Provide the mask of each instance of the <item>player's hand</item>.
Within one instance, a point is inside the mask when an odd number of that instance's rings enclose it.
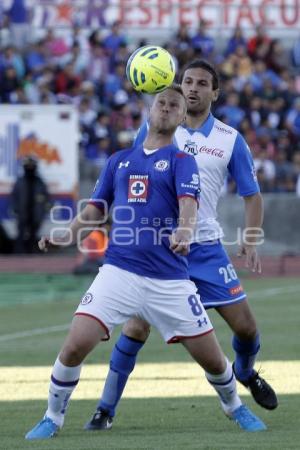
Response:
[[[39,241],[38,244],[39,249],[44,252],[48,252],[48,250],[53,244],[48,237],[43,236]]]
[[[261,273],[262,271],[260,256],[259,256],[255,245],[243,245],[240,249],[237,255],[240,257],[245,256],[246,258],[245,263],[245,267],[252,271],[252,272],[256,272]]]
[[[175,253],[184,256],[188,255],[188,254],[190,250],[190,233],[188,234],[177,229],[169,238],[170,244],[170,249]]]
[[[66,246],[70,244],[67,242],[65,237],[57,237],[56,236],[55,241],[50,240],[50,238],[48,237],[43,236],[39,241],[38,244],[39,249],[44,252],[48,252],[48,249],[52,247],[54,247]]]

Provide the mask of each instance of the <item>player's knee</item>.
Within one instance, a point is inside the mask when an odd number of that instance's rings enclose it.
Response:
[[[203,367],[205,371],[211,374],[218,375],[222,374],[225,372],[226,368],[226,362],[224,358],[222,357],[218,358],[214,358],[210,360],[206,361],[206,363],[204,367]]]
[[[64,365],[69,366],[76,366],[80,364],[81,364],[85,357],[88,352],[88,349],[83,345],[79,345],[78,343],[74,342],[70,342],[65,345],[61,351],[59,356],[60,360]]]
[[[132,319],[131,319],[124,325],[123,329],[123,333],[127,336],[134,339],[144,342],[146,341],[149,335],[150,331],[150,327],[148,323],[140,319],[136,318]]]
[[[254,317],[250,309],[251,308],[244,308],[240,313],[236,315],[232,328],[234,332],[234,334],[238,336],[241,340],[251,340],[255,339],[255,338],[258,333],[256,322]]]
[[[254,320],[249,319],[249,320],[242,321],[237,324],[234,331],[237,336],[242,340],[253,340],[257,336],[258,332],[255,320],[253,319]]]
[[[241,340],[248,341],[254,340],[257,334],[257,332],[256,328],[246,328],[248,329],[243,329],[239,330],[236,334]]]

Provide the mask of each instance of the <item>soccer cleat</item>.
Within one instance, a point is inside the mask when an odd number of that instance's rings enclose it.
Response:
[[[44,417],[35,427],[26,434],[25,439],[29,440],[40,439],[47,439],[51,438],[55,436],[59,430],[59,426],[53,422],[50,418],[46,417]]]
[[[259,373],[254,370],[250,378],[246,381],[239,380],[236,376],[238,381],[242,384],[248,389],[249,389],[255,401],[261,406],[266,409],[271,410],[277,408],[278,404],[277,396],[271,386],[261,377],[260,377]],[[233,366],[233,372],[234,370],[234,364]]]
[[[109,416],[108,412],[104,410],[101,409],[96,411],[91,420],[85,425],[84,429],[87,430],[108,430],[112,428],[113,417]]]
[[[267,429],[266,425],[258,417],[254,415],[246,405],[242,405],[231,413],[227,414],[229,418],[235,421],[240,427],[242,429],[249,432],[253,432],[262,431]]]

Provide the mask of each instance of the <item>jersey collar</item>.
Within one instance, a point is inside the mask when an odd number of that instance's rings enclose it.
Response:
[[[201,133],[206,137],[208,137],[213,127],[215,119],[211,112],[210,113],[204,123],[198,128],[190,128],[185,125],[181,125],[190,133],[188,134],[192,135],[196,132],[200,132]]]

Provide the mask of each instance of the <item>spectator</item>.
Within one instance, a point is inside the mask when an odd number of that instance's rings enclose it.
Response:
[[[29,32],[29,21],[30,15],[26,0],[12,0],[10,7],[5,12],[8,18],[10,26],[11,38],[11,42],[17,47],[21,49],[26,47],[30,33]]]
[[[106,104],[111,104],[111,106],[114,102],[114,97],[117,92],[123,89],[123,85],[125,81],[125,76],[126,66],[122,63],[118,63],[115,68],[115,73],[112,73],[108,75],[104,83],[104,90],[105,100]],[[127,97],[126,102],[128,99]]]
[[[76,41],[71,48],[69,53],[64,57],[63,63],[65,64],[69,63],[69,62],[73,64],[74,70],[74,74],[80,76],[85,76],[88,64],[88,52],[82,50],[80,46]]]
[[[48,62],[47,59],[47,50],[45,46],[45,41],[41,40],[30,46],[29,50],[26,55],[26,65],[29,71],[31,71],[34,75],[36,79],[42,72],[46,67]]]
[[[185,23],[181,23],[175,36],[174,37],[174,45],[177,49],[179,53],[187,51],[191,45],[191,39],[187,24]]]
[[[3,71],[8,67],[13,67],[15,70],[18,79],[22,79],[24,77],[25,73],[25,67],[23,59],[15,48],[11,46],[9,46],[4,49],[2,56],[0,53],[0,76],[2,71]]]
[[[19,81],[15,70],[12,66],[8,66],[5,70],[0,84],[0,96],[1,102],[5,103],[9,103],[12,102],[13,96],[13,95],[20,86],[20,82]]]
[[[272,192],[274,189],[276,171],[274,162],[268,158],[268,153],[266,149],[261,149],[258,157],[254,159],[254,163],[260,187],[262,192]]]
[[[247,53],[246,49],[243,46],[237,47],[236,51],[229,56],[225,61],[223,65],[226,65],[226,61],[231,61],[231,73],[227,73],[227,75],[232,77],[235,89],[236,90],[241,91],[246,83],[248,82],[249,78],[253,71],[253,64]]]
[[[87,67],[87,78],[91,81],[96,85],[100,83],[104,83],[104,81],[108,75],[109,69],[109,60],[106,54],[105,49],[103,44],[99,43],[91,47]],[[121,67],[124,67],[123,63]]]
[[[293,153],[296,147],[292,144],[290,136],[287,130],[284,130],[279,132],[276,143],[276,149],[278,152],[282,151],[286,153],[287,155],[288,160],[292,160],[293,156]]]
[[[294,104],[292,108],[288,111],[286,118],[286,127],[295,138],[299,138],[300,136],[300,97],[297,97],[294,102]]]
[[[125,91],[119,90],[114,97],[113,109],[111,115],[111,124],[114,130],[114,131],[118,132],[126,130],[132,130],[132,117],[129,104],[128,106],[128,97]]]
[[[192,36],[191,40],[191,44],[193,49],[198,51],[203,57],[208,59],[212,56],[214,49],[215,44],[213,38],[207,34],[207,30],[208,24],[205,20],[202,19],[199,24],[199,27],[196,33]]]
[[[227,46],[225,52],[225,57],[227,57],[233,53],[235,53],[238,47],[247,48],[247,43],[245,37],[243,36],[242,29],[238,26],[237,26],[234,31],[233,35],[230,38],[227,44]]]
[[[294,168],[291,162],[287,161],[287,156],[286,152],[281,150],[282,151],[277,152],[275,159],[275,175],[276,179],[275,184],[275,190],[278,192],[295,192]]]
[[[74,65],[71,63],[67,63],[63,68],[58,71],[55,77],[54,82],[54,88],[56,93],[59,94],[64,93],[62,94],[67,94],[72,95],[72,90],[75,88],[80,86],[80,82],[81,80],[79,76],[74,73]]]
[[[254,61],[259,60],[264,60],[269,51],[270,43],[270,38],[266,35],[265,30],[262,25],[258,25],[256,28],[256,34],[248,40],[247,46],[249,55]]]
[[[270,44],[268,52],[266,56],[266,60],[267,67],[276,73],[279,74],[288,66],[289,62],[288,56],[286,51],[283,48],[279,39],[273,39]]]
[[[298,71],[299,73],[300,69],[300,34],[297,39],[295,41],[292,48],[291,55],[291,59],[294,66]]]
[[[250,101],[246,113],[249,120],[253,129],[256,129],[261,126],[261,125],[266,114],[266,113],[263,107],[263,102],[261,98],[257,96],[254,96]]]
[[[121,23],[118,21],[116,21],[112,24],[111,31],[106,37],[103,42],[105,47],[110,55],[112,55],[118,50],[120,46],[124,44],[126,45],[127,43],[126,35],[121,33]]]
[[[39,88],[35,82],[34,82],[32,73],[28,72],[25,77],[23,83],[23,87],[25,94],[27,102],[31,104],[36,104],[40,102],[40,92]]]
[[[88,37],[86,33],[86,30],[82,29],[76,22],[70,32],[66,35],[65,39],[66,45],[67,43],[68,48],[72,48],[74,45],[79,46],[81,52],[87,53],[88,52],[90,47],[90,43]]]
[[[16,241],[15,253],[33,253],[38,250],[37,244],[38,232],[47,212],[50,210],[50,203],[49,196],[46,185],[37,173],[37,160],[32,157],[26,157],[23,161],[24,174],[18,178],[14,186],[12,194],[12,208],[17,220],[18,233]]]
[[[94,142],[99,138],[105,137],[109,137],[112,143],[112,147],[113,147],[114,141],[114,134],[113,129],[111,125],[110,114],[104,111],[100,111],[98,114],[96,119],[93,124],[93,135],[92,142]]]
[[[79,113],[79,122],[82,127],[86,129],[92,128],[91,127],[96,118],[96,113],[91,106],[91,103],[89,98],[87,97],[83,97],[80,102],[79,109],[78,107]]]
[[[241,91],[240,92],[240,106],[241,108],[246,110],[250,108],[250,104],[252,99],[254,95],[254,91],[253,87],[249,81],[245,83]]]
[[[124,41],[123,43],[121,43],[118,49],[111,55],[110,60],[110,72],[113,72],[114,70],[115,65],[119,63],[123,64],[126,66],[128,60],[128,56],[129,52],[127,45]]]
[[[276,97],[268,102],[268,107],[267,105],[268,113],[267,111],[266,117],[267,123],[269,128],[274,130],[274,132],[273,136],[277,136],[279,128],[283,128],[283,115],[285,107],[285,103],[283,98],[281,97]]]
[[[266,151],[267,156],[269,159],[273,159],[275,155],[275,147],[274,142],[272,139],[272,131],[266,126],[266,122],[264,121],[263,121],[260,127],[256,130],[257,142],[257,147],[254,147],[256,154],[260,154],[263,149],[265,153]]]
[[[236,57],[237,61],[237,76],[241,78],[246,82],[251,74],[252,74],[253,68],[252,62],[248,55],[245,47],[243,46],[238,46],[235,51],[234,53]]]
[[[63,37],[59,36],[54,33],[53,29],[48,29],[45,39],[45,46],[47,50],[47,54],[49,58],[49,61],[55,64],[59,64],[63,63],[65,57],[69,51],[69,48],[66,43]]]
[[[79,87],[79,94],[77,98],[76,99],[75,98],[73,103],[78,107],[82,98],[85,98],[89,100],[89,102],[91,109],[93,109],[96,114],[99,109],[101,104],[100,105],[99,97],[97,94],[95,86],[91,81],[87,80],[81,83]]]
[[[223,120],[229,125],[235,128],[238,128],[241,122],[245,116],[245,112],[239,107],[239,98],[238,94],[234,92],[230,92],[227,97],[225,105],[218,108],[216,112],[219,117]]]
[[[112,143],[108,135],[104,134],[102,137],[98,137],[95,143],[88,145],[85,152],[85,158],[88,163],[88,167],[86,169],[90,173],[86,174],[91,178],[97,178],[104,167],[107,160],[112,152]]]

